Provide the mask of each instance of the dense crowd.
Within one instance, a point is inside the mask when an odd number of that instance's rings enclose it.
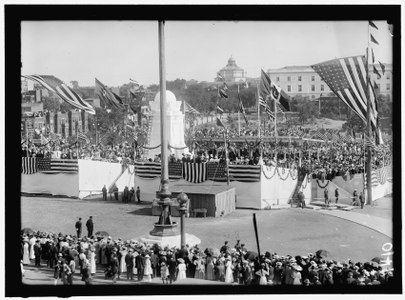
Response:
[[[27,234],[21,234],[21,269],[24,277],[24,266],[33,264],[37,267],[42,267],[46,262],[46,267],[54,270],[55,285],[61,282],[65,285],[74,284],[74,280],[81,280],[88,284],[92,284],[92,278],[96,275],[97,269],[104,271],[105,278],[110,278],[113,283],[122,280],[132,280],[149,282],[154,278],[161,278],[163,284],[168,284],[188,278],[195,278],[210,281],[221,281],[229,284],[252,285],[299,285],[310,286],[315,285],[326,286],[369,285],[386,284],[393,280],[393,270],[384,270],[380,264],[374,261],[366,262],[354,262],[350,260],[342,262],[327,259],[327,254],[323,251],[295,256],[266,252],[259,255],[252,251],[248,251],[243,243],[238,240],[232,248],[226,240],[222,247],[201,249],[197,246],[187,246],[183,249],[172,248],[146,244],[133,240],[113,239],[109,236],[93,236],[80,238],[74,235],[58,234],[38,231]]]
[[[257,142],[235,143],[230,142],[229,159],[231,164],[261,164],[286,168],[299,167],[306,174],[311,174],[315,177],[323,176],[329,179],[347,174],[363,173],[365,161],[364,145],[362,140],[343,141],[339,143],[317,143],[308,141],[303,143],[291,142],[266,143],[261,147]],[[61,139],[58,143],[49,143],[45,145],[23,144],[21,152],[23,157],[28,156],[70,159],[87,159],[114,162],[131,162],[142,159],[143,148],[126,141],[116,145],[75,144],[71,145]],[[202,138],[216,138],[223,137],[224,129],[220,127],[206,127],[186,132],[186,141],[192,141],[190,147],[192,154],[179,158],[170,155],[169,161],[218,162],[225,162],[225,153],[222,146],[211,143],[202,144],[197,141]],[[380,147],[378,151],[372,151],[373,158],[372,165],[373,169],[392,164],[392,143],[386,143]],[[281,128],[277,131],[280,136],[310,136],[311,129],[298,126],[291,126],[287,128]],[[257,130],[246,128],[241,131],[241,136],[257,136]],[[228,129],[228,135],[230,139],[239,135],[236,130]],[[159,162],[161,157],[156,156],[152,161]]]

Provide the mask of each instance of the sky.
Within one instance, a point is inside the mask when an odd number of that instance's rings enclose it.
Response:
[[[165,40],[166,79],[170,81],[178,79],[205,81],[213,81],[218,71],[226,65],[229,58],[233,56],[238,66],[244,69],[247,77],[259,77],[261,67],[265,70],[295,65],[305,66],[341,57],[365,54],[369,29],[366,21],[241,21],[166,21],[164,30]],[[21,42],[22,74],[54,75],[68,84],[73,80],[78,81],[80,86],[93,86],[95,77],[109,87],[118,86],[129,82],[129,78],[135,79],[142,85],[159,84],[158,23],[154,21],[23,21],[21,25]],[[392,63],[392,38],[389,33],[386,21],[374,21],[379,30],[369,30],[381,45],[373,44],[376,60],[387,63]]]

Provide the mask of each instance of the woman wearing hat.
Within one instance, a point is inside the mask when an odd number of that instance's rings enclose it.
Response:
[[[280,285],[282,284],[282,280],[283,268],[282,263],[283,262],[277,261],[275,265],[274,271],[273,284],[276,285]]]
[[[196,260],[194,262],[196,266],[196,269],[194,278],[199,279],[205,279],[205,267],[204,258],[203,260],[201,253]]]
[[[170,274],[169,275],[169,271],[168,267],[165,262],[162,262],[161,264],[160,271],[161,277],[163,284],[168,284],[169,282],[168,283],[168,278]]]
[[[27,265],[30,264],[29,253],[29,241],[27,237],[25,237],[23,241],[24,242],[23,251],[23,265]]]
[[[207,266],[206,279],[209,280],[215,280],[214,265],[214,260],[212,256],[210,255],[208,255],[207,258]]]
[[[267,285],[267,277],[265,276],[269,275],[269,273],[266,269],[266,264],[264,263],[262,263],[259,270],[256,272],[254,273],[260,277],[259,281],[259,285]]]
[[[233,274],[232,263],[229,255],[225,260],[225,282],[228,283],[233,283]]]
[[[179,263],[177,267],[178,272],[177,276],[177,280],[187,279],[186,278],[186,266],[184,260],[181,258],[179,258],[178,261]]]
[[[96,259],[95,248],[93,247],[91,247],[89,252],[88,257],[90,264],[90,272],[92,276],[94,276],[96,272]]]
[[[151,262],[149,254],[146,254],[145,257],[145,266],[144,270],[145,280],[147,282],[151,282],[151,277],[153,273],[152,267],[151,266]]]
[[[292,285],[302,285],[302,277],[300,272],[303,270],[301,266],[300,267],[297,263],[293,263],[291,267],[292,267],[292,271],[291,275],[293,279]]]

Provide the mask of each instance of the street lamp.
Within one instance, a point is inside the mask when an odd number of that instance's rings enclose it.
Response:
[[[180,206],[179,210],[181,215],[181,221],[180,225],[181,229],[181,249],[184,249],[186,244],[185,241],[185,216],[187,208],[187,204],[189,200],[188,195],[183,192],[181,192],[177,197],[177,201],[179,202]]]

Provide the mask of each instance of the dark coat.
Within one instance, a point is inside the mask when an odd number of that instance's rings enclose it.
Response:
[[[138,269],[144,269],[145,261],[144,257],[141,255],[139,255],[135,257],[135,267]]]
[[[86,225],[87,229],[92,231],[94,228],[94,224],[92,220],[93,219],[88,219],[86,223]]]

